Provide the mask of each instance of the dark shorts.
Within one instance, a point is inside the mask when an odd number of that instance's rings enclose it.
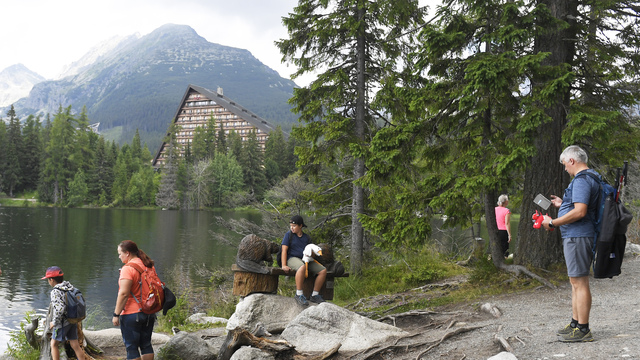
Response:
[[[120,315],[120,326],[123,339],[127,353],[127,359],[136,359],[141,357],[141,355],[149,354],[153,353],[151,338],[156,316],[155,315],[149,315],[141,312],[136,314]]]
[[[583,277],[589,275],[593,257],[593,243],[594,239],[591,237],[578,237],[574,238],[567,238],[563,239],[563,247],[566,265],[569,277]]]
[[[78,340],[77,328],[77,324],[69,324],[63,327],[54,327],[52,330],[52,339],[56,340],[60,342],[71,340]]]

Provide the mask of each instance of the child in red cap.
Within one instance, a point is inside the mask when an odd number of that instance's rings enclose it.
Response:
[[[57,265],[47,268],[45,276],[41,279],[46,279],[52,288],[59,291],[52,291],[50,296],[51,302],[50,310],[51,314],[50,330],[52,331],[51,340],[51,355],[53,360],[60,360],[59,344],[64,341],[69,341],[70,346],[74,351],[78,360],[85,360],[84,352],[80,346],[78,339],[77,328],[77,324],[71,324],[66,319],[66,304],[65,300],[66,296],[66,292],[74,289],[73,285],[63,279],[63,272]]]

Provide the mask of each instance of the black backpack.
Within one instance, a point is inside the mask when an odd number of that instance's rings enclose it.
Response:
[[[594,179],[599,184],[598,205],[594,223],[596,231],[593,248],[594,256],[593,271],[594,269],[594,278],[610,278],[621,274],[621,266],[626,245],[626,233],[628,225],[632,219],[632,215],[616,197],[616,189],[610,185],[593,173],[586,171],[576,176],[588,176]]]

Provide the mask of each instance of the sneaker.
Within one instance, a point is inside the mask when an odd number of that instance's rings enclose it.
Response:
[[[322,297],[322,296],[318,294],[319,295],[315,295],[311,296],[309,300],[312,302],[319,304],[320,303],[325,302],[325,301]]]
[[[308,302],[305,296],[303,295],[296,295],[295,298],[297,302],[301,305],[306,306],[308,305]]]
[[[560,336],[559,341],[564,342],[589,342],[594,340],[591,331],[585,333],[576,327],[571,333]]]
[[[561,335],[559,336],[570,334],[572,333],[573,329],[575,329],[575,327],[572,327],[570,323],[563,328],[557,331],[557,335]]]

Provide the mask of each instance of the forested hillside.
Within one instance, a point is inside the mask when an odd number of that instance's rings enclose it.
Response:
[[[211,43],[201,37],[191,27],[179,25],[165,25],[146,36],[136,39],[128,38],[93,64],[85,67],[76,75],[56,81],[47,81],[36,85],[29,96],[15,103],[15,112],[19,118],[24,119],[29,115],[54,114],[60,106],[64,108],[71,106],[75,114],[85,106],[92,123],[99,122],[101,131],[107,134],[107,138],[121,145],[129,141],[130,134],[138,130],[142,141],[155,151],[162,141],[179,103],[188,85],[192,84],[215,90],[222,86],[225,95],[274,124],[282,126],[287,132],[297,120],[287,102],[292,95],[295,84],[291,81],[283,78],[256,59],[249,51]],[[9,108],[1,109],[4,115]]]

